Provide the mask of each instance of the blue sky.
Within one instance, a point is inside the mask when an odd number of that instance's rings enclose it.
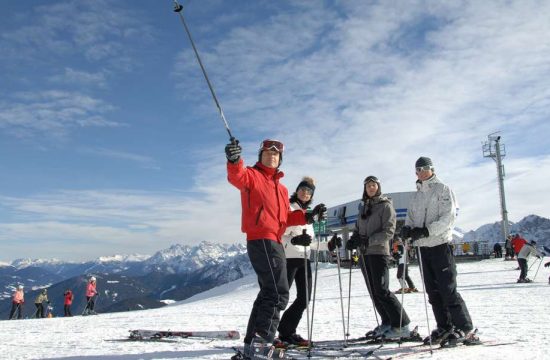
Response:
[[[414,163],[419,156],[431,156],[439,176],[455,190],[462,209],[456,225],[466,230],[500,219],[495,162],[482,157],[481,145],[489,133],[500,131],[506,147],[506,192],[510,219],[514,222],[531,213],[549,217],[550,152],[547,138],[550,133],[550,61],[550,3],[543,1],[386,2],[360,1],[193,1],[183,2],[185,16],[234,135],[243,143],[246,164],[256,161],[258,143],[264,138],[276,138],[285,142],[284,181],[291,191],[305,174],[317,179],[316,199],[330,206],[360,198],[363,178],[372,173],[381,179],[384,192],[413,191],[415,182]],[[5,2],[0,27],[0,239],[0,261],[24,257],[80,260],[119,253],[151,254],[174,243],[196,243],[203,240],[226,243],[244,241],[240,228],[240,194],[226,182],[224,149],[227,135],[171,1],[47,1]]]

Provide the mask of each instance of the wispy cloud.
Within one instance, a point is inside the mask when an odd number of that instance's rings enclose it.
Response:
[[[548,216],[548,209],[535,203],[525,204],[510,177],[519,167],[528,173],[522,185],[535,190],[550,173],[546,134],[550,133],[550,92],[546,80],[550,75],[550,50],[546,37],[550,30],[550,5],[538,2],[527,3],[469,2],[458,6],[452,3],[439,3],[430,7],[411,2],[397,7],[389,3],[366,4],[345,3],[338,10],[301,2],[299,12],[284,8],[265,21],[236,26],[215,44],[207,44],[202,49],[206,63],[235,135],[243,141],[247,163],[255,161],[255,150],[260,136],[281,138],[288,146],[283,167],[288,176],[285,182],[292,188],[302,175],[311,174],[319,179],[316,199],[333,204],[360,198],[362,179],[371,173],[382,178],[385,192],[414,190],[413,162],[421,155],[433,157],[440,175],[456,189],[463,209],[459,224],[467,229],[498,219],[499,215],[493,163],[482,158],[481,143],[491,131],[501,130],[508,147],[508,157],[505,163],[508,169],[507,187],[511,214],[514,220],[533,212]],[[174,73],[177,79],[188,80],[200,76],[187,49],[176,59]],[[180,89],[187,98],[189,92],[205,107],[211,106],[208,92],[198,91],[182,81]],[[210,176],[217,160],[212,154],[213,162],[206,166],[204,177]],[[534,169],[528,169],[535,159],[539,165]],[[205,86],[199,77],[194,86]],[[223,183],[223,167],[217,179]],[[213,112],[208,108],[203,113],[212,116]]]
[[[20,92],[13,95],[8,102],[6,98],[0,102],[0,127],[18,137],[51,136],[55,138],[64,137],[71,128],[78,127],[114,127],[123,126],[123,124],[105,118],[106,113],[113,110],[113,106],[103,101],[81,93],[54,90],[36,91]]]
[[[92,73],[91,72],[76,70],[70,67],[66,67],[62,73],[49,77],[49,80],[56,83],[70,84],[74,85],[87,86],[94,86],[102,88],[106,86],[107,82],[106,76],[105,72],[101,71]]]
[[[142,155],[121,151],[111,149],[101,148],[82,148],[80,151],[84,153],[92,154],[115,159],[125,160],[129,161],[134,162],[145,168],[154,169],[160,169],[160,167],[155,160],[155,159],[149,156]]]

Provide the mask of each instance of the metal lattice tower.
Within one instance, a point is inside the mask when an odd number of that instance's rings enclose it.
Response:
[[[483,151],[483,156],[492,158],[496,162],[497,168],[499,190],[502,222],[501,227],[503,236],[505,241],[509,234],[509,230],[508,213],[506,207],[504,187],[504,178],[505,176],[504,167],[501,160],[506,156],[505,149],[505,145],[500,142],[502,136],[498,135],[499,131],[488,135],[488,141],[484,143],[482,147]]]

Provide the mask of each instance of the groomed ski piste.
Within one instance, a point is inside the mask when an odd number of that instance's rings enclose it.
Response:
[[[250,310],[258,289],[254,275],[215,288],[186,300],[160,309],[102,314],[96,316],[8,321],[0,321],[0,359],[69,359],[73,360],[166,359],[229,359],[234,353],[231,346],[242,346],[242,338],[237,340],[177,339],[166,341],[116,341],[128,338],[130,329],[152,329],[182,331],[215,330],[237,330],[244,334]],[[455,348],[414,353],[407,347],[418,343],[403,344],[400,349],[397,344],[386,344],[374,353],[381,358],[432,359],[458,360],[473,359],[550,359],[550,311],[548,307],[550,295],[549,269],[541,266],[534,283],[516,284],[518,276],[517,262],[500,259],[489,259],[481,262],[458,263],[458,289],[466,302],[481,339],[499,346],[462,346]],[[319,271],[315,312],[313,340],[343,339],[343,332],[337,267],[331,264],[324,264]],[[351,337],[359,337],[376,325],[372,305],[359,269],[352,269],[352,285],[350,331]],[[410,275],[421,292],[405,295],[404,305],[414,326],[418,324],[421,335],[428,335],[424,304],[423,289],[418,267],[410,267]],[[345,311],[347,315],[347,302],[349,269],[341,269]],[[397,290],[396,268],[390,271],[391,290]],[[302,334],[306,334],[305,315],[298,330]],[[428,311],[431,328],[435,324],[429,302]],[[375,345],[365,345],[357,349],[364,351],[374,349]],[[529,273],[532,279],[538,265],[538,260]],[[341,356],[336,358],[362,358]],[[26,307],[34,305],[27,301]],[[291,289],[291,300],[295,293]]]

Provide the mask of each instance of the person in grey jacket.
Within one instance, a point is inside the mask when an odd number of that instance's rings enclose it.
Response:
[[[527,277],[528,269],[528,260],[531,255],[533,255],[540,259],[544,256],[536,247],[536,243],[534,240],[528,243],[523,246],[518,254],[518,260],[520,267],[520,271],[521,269],[519,280],[518,278],[517,283],[529,283],[533,281]]]
[[[479,341],[474,332],[471,318],[465,303],[457,289],[456,274],[456,266],[450,243],[452,239],[452,231],[455,220],[457,204],[455,196],[452,190],[438,179],[435,174],[433,164],[430,158],[420,157],[416,162],[415,167],[417,178],[421,182],[410,202],[405,223],[401,233],[403,239],[411,238],[413,243],[420,251],[424,283],[437,324],[437,328],[425,339],[425,343],[464,342],[474,343]]]
[[[364,180],[363,205],[355,226],[355,230],[345,246],[349,250],[359,247],[361,255],[359,261],[369,292],[375,307],[381,318],[381,323],[373,330],[367,333],[367,337],[377,337],[381,336],[388,339],[405,338],[410,336],[409,324],[410,320],[397,298],[389,289],[390,242],[393,238],[396,226],[396,214],[390,199],[382,195],[380,182],[376,176],[369,176]]]

